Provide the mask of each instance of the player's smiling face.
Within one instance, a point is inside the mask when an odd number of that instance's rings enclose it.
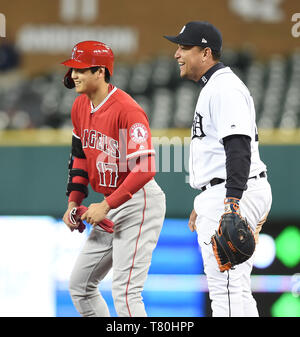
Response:
[[[89,68],[85,69],[77,69],[73,68],[72,73],[72,77],[74,81],[75,85],[75,89],[77,93],[87,93],[94,91],[98,86],[99,85],[97,81],[97,72],[93,74]]]
[[[205,59],[204,50],[200,50],[200,47],[194,46],[178,45],[178,48],[174,56],[178,63],[180,70],[180,76],[183,78],[187,78],[194,81],[198,81],[205,72]]]

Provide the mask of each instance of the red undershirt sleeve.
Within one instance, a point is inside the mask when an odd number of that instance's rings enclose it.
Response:
[[[155,157],[151,155],[145,156],[139,158],[138,162],[128,175],[120,186],[110,195],[106,199],[107,202],[110,208],[116,208],[132,198],[132,196],[154,177],[156,173],[155,168]]]

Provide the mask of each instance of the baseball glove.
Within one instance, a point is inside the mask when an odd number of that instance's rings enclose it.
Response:
[[[78,225],[77,230],[81,233],[85,230],[86,226],[85,225],[81,219],[81,217],[88,209],[87,207],[82,205],[83,206],[75,207],[70,211],[69,215],[69,219],[71,223],[76,224]],[[114,223],[110,220],[106,218],[101,221],[101,222],[97,224],[108,233],[112,233],[114,232],[113,227],[114,227]]]
[[[225,212],[221,218],[218,229],[211,238],[212,245],[214,254],[221,272],[231,269],[236,265],[240,264],[248,260],[253,255],[255,248],[255,239],[252,231],[246,220],[240,214],[239,207],[237,199],[225,199]]]

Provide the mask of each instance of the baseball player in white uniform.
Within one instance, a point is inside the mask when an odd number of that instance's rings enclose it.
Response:
[[[266,166],[261,160],[259,153],[255,111],[253,100],[245,84],[227,67],[220,60],[222,45],[222,36],[218,29],[208,22],[194,21],[186,24],[177,36],[164,36],[170,41],[177,44],[178,48],[175,54],[180,70],[180,76],[198,82],[201,89],[195,111],[191,134],[189,166],[191,187],[200,191],[194,201],[194,208],[191,213],[188,225],[191,231],[196,230],[204,264],[204,271],[207,277],[209,294],[211,301],[212,315],[225,317],[236,316],[259,316],[257,307],[251,291],[250,276],[253,265],[253,257],[231,269],[221,272],[212,248],[211,238],[218,229],[221,216],[225,213],[225,205],[239,211],[242,216],[246,218],[257,242],[259,232],[270,210],[272,201],[271,189],[267,179]]]

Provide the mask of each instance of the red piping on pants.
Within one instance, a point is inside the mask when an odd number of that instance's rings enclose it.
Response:
[[[131,312],[129,307],[128,298],[128,290],[131,277],[131,274],[134,267],[135,255],[136,257],[138,242],[140,237],[142,226],[144,222],[145,213],[146,205],[146,193],[144,188],[142,188],[144,193],[144,207],[143,211],[142,220],[140,225],[138,237],[137,237],[135,250],[133,258],[132,265],[130,270],[128,282],[127,281],[126,293],[125,298],[126,296],[126,303],[130,318],[131,316],[132,318]]]

